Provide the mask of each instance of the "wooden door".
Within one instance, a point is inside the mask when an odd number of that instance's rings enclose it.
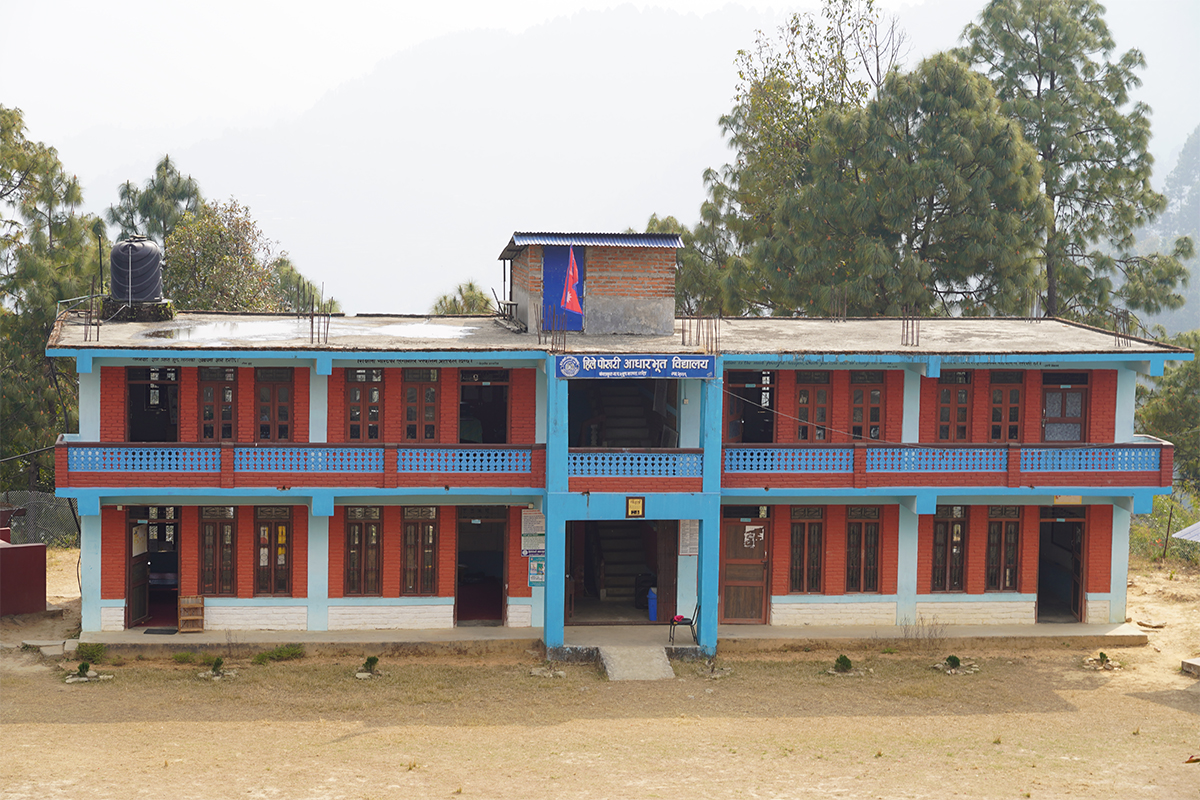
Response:
[[[1043,412],[1043,441],[1048,442],[1086,442],[1086,424],[1087,388],[1067,387],[1052,388],[1048,387],[1044,389]]]
[[[723,526],[721,572],[721,622],[764,624],[767,616],[768,546],[768,525],[764,520],[750,523],[728,522]]]
[[[145,522],[139,521],[129,524],[127,531],[127,552],[129,556],[127,575],[126,627],[133,627],[145,621],[149,616],[149,570],[148,535],[149,525]]]

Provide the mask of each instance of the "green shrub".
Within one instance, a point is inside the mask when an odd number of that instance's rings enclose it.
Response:
[[[961,663],[960,658],[954,655],[949,655],[946,659],[946,664],[952,669],[956,669],[960,667]]]
[[[100,662],[104,659],[106,650],[106,645],[102,643],[81,643],[77,645],[75,652],[77,657],[92,664]]]
[[[843,673],[851,671],[852,667],[852,661],[844,654],[840,654],[836,660],[834,666],[835,671]]]
[[[255,655],[252,662],[257,665],[263,665],[270,661],[284,661],[302,658],[306,655],[303,644],[288,644],[279,646],[268,651],[261,652]]]
[[[374,673],[377,667],[379,660],[378,656],[370,656],[365,661],[361,671],[369,673]]]
[[[172,655],[172,659],[177,663],[182,664],[190,664],[194,662],[196,656],[191,652],[177,652]]]
[[[84,661],[79,664],[77,671],[77,674],[81,677],[86,677],[90,670],[91,666],[88,661]]]
[[[224,661],[222,657],[216,657],[211,664],[211,671],[213,675],[219,675],[224,674],[222,670]]]

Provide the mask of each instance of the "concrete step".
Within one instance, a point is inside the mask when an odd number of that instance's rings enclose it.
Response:
[[[598,648],[603,666],[610,681],[627,680],[661,680],[674,679],[676,676],[666,656],[665,648],[652,646],[602,646]]]

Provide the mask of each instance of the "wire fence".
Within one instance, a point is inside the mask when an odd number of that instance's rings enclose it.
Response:
[[[13,516],[10,522],[13,544],[43,543],[50,547],[80,547],[80,530],[75,499],[56,497],[53,493],[29,491],[7,491],[0,495],[0,501],[8,505],[26,510],[24,516]]]

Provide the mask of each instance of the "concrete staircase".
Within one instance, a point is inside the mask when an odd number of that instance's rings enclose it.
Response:
[[[641,531],[638,527],[624,524],[610,525],[600,522],[597,529],[605,564],[604,583],[600,588],[602,599],[627,603],[633,606],[636,576],[650,571],[646,563]]]
[[[635,384],[623,382],[604,383],[600,390],[599,404],[605,417],[601,446],[613,448],[638,447],[649,447],[655,444],[650,441],[651,431],[648,418],[650,412],[648,399],[643,396]]]

